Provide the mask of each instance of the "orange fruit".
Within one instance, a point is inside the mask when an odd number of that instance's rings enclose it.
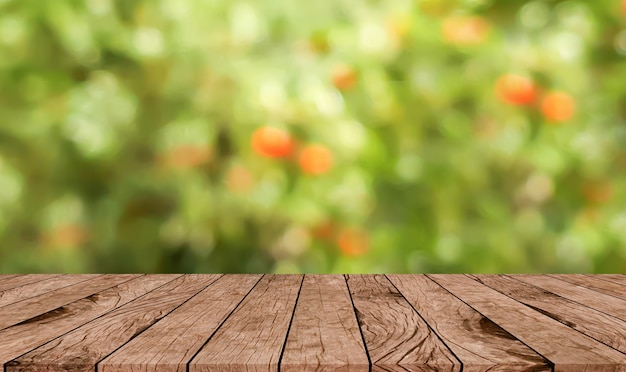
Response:
[[[622,4],[622,11],[623,15],[626,15],[626,0],[623,0],[621,6]]]
[[[445,19],[442,24],[442,35],[444,40],[450,44],[461,45],[475,45],[485,41],[489,33],[490,26],[483,18],[476,16],[469,17],[465,16],[452,16]]]
[[[507,103],[515,105],[528,105],[535,101],[536,95],[536,88],[534,82],[530,79],[521,75],[511,74],[504,74],[496,81],[496,93],[500,100]]]
[[[299,155],[299,166],[304,173],[312,175],[319,175],[327,172],[332,167],[333,161],[333,157],[331,151],[323,145],[314,144],[305,146],[301,151]]]
[[[542,113],[547,120],[553,122],[561,122],[569,120],[575,113],[575,103],[572,97],[568,94],[564,92],[551,92],[544,97],[542,104]]]
[[[287,157],[292,153],[294,145],[293,140],[288,132],[282,130],[274,127],[264,126],[257,129],[252,135],[251,144],[253,150],[258,154],[267,157],[276,158]]]
[[[358,80],[357,74],[355,70],[352,66],[346,64],[342,64],[335,67],[332,72],[332,83],[338,90],[343,91],[349,90],[355,86]]]
[[[347,256],[356,256],[364,254],[368,250],[369,246],[369,238],[366,232],[360,229],[356,228],[344,228],[339,234],[337,238],[337,243],[342,253]]]

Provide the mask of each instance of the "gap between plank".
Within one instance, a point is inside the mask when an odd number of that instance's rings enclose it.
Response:
[[[117,306],[109,311],[94,318],[74,328],[69,330],[65,333],[46,341],[42,344],[34,347],[33,349],[29,350],[7,362],[8,363],[16,359],[18,359],[36,349],[46,344],[66,335],[91,322],[117,309]],[[119,283],[111,287],[103,289],[103,290],[95,293],[100,293],[104,291],[108,290],[114,287],[140,278],[147,274],[142,274],[135,278],[132,278],[127,281]],[[75,300],[67,304],[60,306],[59,308],[70,304],[79,301],[83,300],[90,296],[86,296],[85,298]],[[145,294],[134,299],[128,302],[131,302],[150,293],[151,291]],[[7,372],[6,365],[5,363],[3,366],[3,372]],[[153,290],[155,290],[161,287],[160,285]],[[97,364],[94,369],[97,372]],[[162,286],[167,284],[170,282],[166,282]],[[24,321],[32,319],[30,318]],[[50,311],[57,310],[54,309]]]
[[[591,287],[581,284],[573,282],[571,282],[567,280],[557,276],[554,276],[554,274],[547,274],[549,277],[557,279],[562,281],[567,284],[582,287],[592,291],[610,296],[614,297],[621,300],[626,300],[626,299],[614,295],[610,293],[600,291]],[[618,283],[610,282],[609,283],[616,284]]]
[[[353,307],[353,310],[362,339],[363,344],[368,360],[368,371],[371,372],[372,368],[372,364],[367,345],[365,341],[357,313],[356,308],[354,304],[351,292],[348,284],[348,280],[346,274],[343,274],[346,285],[347,290],[350,298],[351,303]]]
[[[24,284],[18,285],[14,287],[7,288],[1,291],[0,292],[7,291],[5,290],[10,290],[28,285],[41,282],[47,280],[60,277],[60,276],[69,275],[67,274],[50,274],[53,275],[48,278],[45,278]],[[26,276],[26,274],[20,274],[15,277],[16,278]]]
[[[35,297],[44,295],[48,293],[63,289],[83,283],[97,279],[104,276],[104,274],[98,274],[91,278],[88,278],[84,280],[61,287],[50,290],[33,297],[26,297],[18,301],[10,303],[0,307],[1,310],[4,307],[19,303],[20,302],[28,300]],[[62,275],[49,278],[19,286],[11,288],[11,289],[42,282],[48,280],[49,280],[63,276],[69,276],[66,274],[62,274]],[[0,328],[0,330],[5,329],[10,327]]]
[[[424,317],[415,309],[413,305],[395,285],[387,276],[388,275],[384,274],[385,279],[387,279],[390,284],[395,288],[402,297],[411,307],[424,322],[431,331],[446,347],[457,360],[460,364],[460,371],[458,372],[463,372],[464,367],[463,363],[449,347],[446,343],[430,325]]]
[[[299,301],[299,298],[303,284],[304,280],[305,280],[306,274],[303,274],[299,290],[296,297],[295,303],[293,308],[292,313],[288,327],[283,345],[280,354],[277,366],[277,372],[280,372],[281,365],[288,338],[291,328],[293,320],[295,316],[295,312]]]
[[[109,356],[114,353],[121,348],[127,343],[144,332],[149,328],[178,308],[202,291],[209,287],[216,281],[224,275],[222,274],[215,279],[206,286],[202,288],[195,294],[190,297],[174,308],[166,314],[163,317],[144,329],[131,337],[131,338],[115,349],[110,353],[104,356],[94,364],[94,371],[98,372],[98,364]],[[134,301],[166,285],[188,274],[184,274],[172,280],[173,281],[168,282],[141,296],[132,301]]]
[[[264,278],[265,274],[262,274],[258,281],[252,287],[242,298],[233,309],[215,329],[203,344],[198,349],[191,357],[186,364],[186,372],[189,372],[189,365],[194,358],[198,355],[203,348],[211,339],[215,334],[222,326],[234,312],[238,309],[241,304],[254,289],[263,278]]]
[[[424,275],[433,282],[445,290],[460,301],[464,303],[485,318],[491,321],[512,337],[527,347],[532,350],[546,360],[549,364],[552,372],[554,372],[555,364],[548,358],[524,342],[500,325],[494,322],[478,310],[462,299],[450,291],[449,290],[426,274]],[[483,285],[491,289],[492,288],[478,282],[474,280],[478,285]]]
[[[597,278],[605,281],[614,284],[624,285],[624,283],[617,281],[615,281],[609,278],[607,278],[601,275],[599,275],[591,276],[594,274],[584,274],[585,276],[590,277],[595,277]],[[626,274],[613,274],[616,275],[622,275],[626,277]]]
[[[553,294],[554,295],[564,299],[568,301],[574,302],[580,305],[599,312],[616,319],[619,321],[626,322],[626,320],[621,319],[612,314],[606,312],[592,307],[582,303],[570,298],[562,296],[546,289],[530,283],[524,281],[516,278],[508,274],[503,274],[507,277],[513,279],[526,285],[532,286],[539,289]],[[593,290],[588,288],[584,287],[582,288]],[[596,293],[605,294],[600,292]],[[571,284],[573,283],[568,283]]]
[[[520,301],[486,284],[477,281],[466,274],[463,274],[476,282],[485,286],[501,294],[542,315],[548,318],[556,321],[581,334],[582,336],[587,337],[612,349],[626,356],[626,353],[623,352],[610,345],[609,345],[602,341],[577,329],[572,327],[566,323],[558,319],[556,319],[544,314],[531,306]],[[617,318],[618,320],[623,322],[622,320]],[[523,282],[524,285],[528,283]],[[567,300],[571,301],[571,300],[564,298]],[[556,295],[560,298],[561,296]],[[599,310],[593,309],[597,311]]]
[[[140,274],[136,277],[132,277],[127,280],[111,286],[112,287],[105,288],[100,291],[94,293],[83,298],[76,299],[76,300],[65,304],[46,312],[42,314],[37,315],[30,318],[22,321],[6,328],[2,329],[3,330],[9,329],[9,328],[22,325],[31,321],[36,318],[59,309],[72,304],[76,302],[84,300],[92,296],[111,289],[118,286],[140,278],[146,275],[144,274]],[[100,317],[97,317],[89,320],[85,323],[83,325],[88,323]],[[85,282],[78,282],[69,286],[77,285]],[[58,290],[55,289],[49,292]],[[91,278],[87,280],[92,280]],[[75,327],[72,331],[76,329]],[[67,287],[63,287],[62,289]]]

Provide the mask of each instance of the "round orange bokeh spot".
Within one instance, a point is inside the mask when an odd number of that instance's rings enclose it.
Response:
[[[358,80],[357,74],[355,70],[352,66],[346,64],[342,64],[335,67],[332,72],[332,83],[338,90],[343,91],[349,90],[355,86]]]
[[[362,230],[354,228],[344,228],[339,234],[337,238],[337,243],[342,253],[347,256],[358,256],[366,253],[369,247],[369,238],[366,232]]]
[[[506,74],[501,76],[496,83],[496,93],[500,100],[507,103],[515,105],[527,105],[533,103],[536,97],[536,87],[532,80],[524,76],[513,74]]]
[[[569,94],[562,92],[551,92],[544,97],[542,104],[542,111],[543,115],[548,121],[556,123],[566,121],[572,118],[575,113],[575,103],[573,99]]]
[[[301,151],[299,157],[299,166],[304,173],[312,175],[318,175],[326,173],[332,167],[333,161],[333,157],[331,151],[323,145],[306,145]]]
[[[253,133],[251,141],[252,149],[258,154],[267,157],[276,158],[287,157],[292,153],[294,145],[293,141],[289,133],[277,128],[268,126],[264,126],[259,128]]]

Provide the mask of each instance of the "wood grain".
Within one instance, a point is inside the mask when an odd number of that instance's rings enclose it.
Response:
[[[185,372],[187,364],[190,360],[260,279],[262,275],[228,275],[220,278],[167,316],[97,364],[99,372],[161,371]]]
[[[3,275],[0,281],[0,291],[3,291],[25,285],[63,275],[61,274],[27,274],[23,275]]]
[[[622,286],[626,286],[626,274],[596,274],[592,276],[594,277],[612,282],[622,285]],[[585,275],[589,277],[592,275]],[[624,290],[626,291],[626,287]]]
[[[386,275],[389,279],[442,339],[462,363],[464,372],[495,371],[551,371],[551,365],[548,361],[493,322],[457,298],[442,287],[424,275]]]
[[[265,275],[251,292],[204,346],[189,364],[189,372],[210,371],[277,371],[280,355],[284,345],[298,295],[303,279],[302,275],[284,275]]]
[[[16,277],[24,274],[0,274],[0,283],[1,283],[6,280]]]
[[[135,275],[64,275],[0,275],[0,341],[0,364],[6,372],[58,372],[62,371],[131,372],[262,371],[303,372],[458,371],[626,371],[626,287],[623,275],[340,275],[205,275],[201,274]]]
[[[289,372],[310,371],[344,371],[365,372],[369,371],[369,363],[344,276],[340,275],[306,275],[300,293],[281,362],[281,371]]]
[[[70,286],[93,278],[93,276],[60,275],[43,280],[8,289],[0,293],[0,308],[7,305],[46,293],[58,289]]]
[[[93,371],[95,364],[152,325],[217,279],[220,275],[196,275],[192,274],[182,276],[64,335],[41,346],[20,357],[5,364],[5,372],[16,372],[45,370],[49,372],[74,371]]]
[[[537,287],[503,275],[469,275],[474,279],[553,319],[558,321],[619,351],[626,354],[626,322],[601,312]]]
[[[32,297],[0,308],[0,330],[55,309],[59,307],[83,298],[131,279],[137,275],[107,275],[86,274],[82,275],[72,275],[78,283]]]
[[[0,365],[20,356],[82,325],[155,289],[175,279],[181,275],[150,275],[139,277],[94,294],[90,296],[60,307],[0,331]]]
[[[510,276],[516,279],[549,291],[560,296],[571,300],[613,316],[626,322],[626,300],[625,300],[566,282],[546,275],[531,275],[517,274]]]
[[[566,371],[617,371],[626,369],[626,355],[619,352],[571,328],[528,307],[493,289],[483,285],[465,275],[455,274],[431,274],[427,275],[467,304],[483,314],[515,337],[554,363],[555,372]]]
[[[395,371],[424,371],[428,370],[447,371],[460,371],[461,365],[457,358],[453,354],[384,275],[347,275],[347,282],[372,364],[372,370]]]
[[[595,277],[591,277],[581,274],[551,274],[551,276],[570,283],[591,289],[598,292],[603,293],[626,300],[626,288],[622,285]]]

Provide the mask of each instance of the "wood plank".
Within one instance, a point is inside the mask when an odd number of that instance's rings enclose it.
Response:
[[[626,300],[626,288],[622,285],[613,282],[600,279],[595,277],[591,277],[581,274],[550,274],[550,276],[581,286],[591,289],[598,292],[603,293]]]
[[[0,307],[6,306],[10,304],[43,294],[52,291],[79,283],[94,278],[93,276],[61,275],[44,280],[8,289],[0,293]]]
[[[537,287],[503,275],[468,275],[472,278],[492,288],[537,311],[609,346],[626,354],[626,322],[601,312]]]
[[[566,371],[610,371],[623,370],[626,359],[625,355],[571,328],[528,307],[493,289],[481,284],[474,280],[462,274],[429,274],[427,275],[467,304],[483,314],[515,337],[533,349],[553,363],[555,372]]]
[[[532,275],[516,274],[510,276],[521,281],[534,285],[558,295],[611,315],[626,322],[626,300],[624,300],[580,286],[551,277],[544,275]]]
[[[65,287],[33,297],[5,306],[1,308],[0,325],[0,330],[19,323],[23,321],[42,314],[72,302],[86,297],[105,289],[129,280],[137,275],[116,275],[82,274],[80,275],[71,275],[79,282],[73,285]]]
[[[100,317],[5,364],[5,372],[18,372],[38,370],[45,370],[49,372],[74,371],[93,371],[97,362],[164,317],[174,309],[216,280],[221,275],[202,275],[193,274],[182,276]]]
[[[554,362],[554,371],[626,371],[626,319],[626,299],[619,298],[624,288],[619,275],[566,275],[564,279],[541,275],[293,275],[240,275],[212,276],[193,275],[89,275],[83,282],[55,289],[68,275],[56,274],[35,282],[23,283],[0,292],[0,302],[14,299],[0,309],[0,325],[10,317],[21,321],[0,330],[0,365],[5,367],[4,372],[27,371],[69,371],[132,372],[201,370],[216,371],[330,371],[334,372],[456,370],[466,371],[547,371]],[[452,363],[442,365],[414,362],[411,358],[429,360],[441,351]],[[19,275],[3,278],[0,274],[0,285],[29,275]],[[442,348],[429,353],[438,342]]]
[[[622,285],[622,286],[626,286],[626,274],[589,274],[588,276],[594,277],[612,282]],[[624,288],[624,291],[626,291],[626,288]]]
[[[0,284],[1,286],[4,281],[8,281],[8,280],[25,274],[0,274]]]
[[[186,366],[189,361],[256,284],[262,275],[231,275],[223,276],[161,320],[136,337],[116,351],[98,363],[98,371],[104,372],[159,371],[169,371],[186,372]]]
[[[3,279],[0,283],[0,291],[6,291],[6,290],[37,282],[45,280],[59,276],[64,274],[27,274],[25,275],[16,275],[12,277],[8,277]]]
[[[417,371],[424,370],[451,371],[461,371],[461,364],[454,355],[384,275],[347,275],[347,281],[362,332],[371,361],[373,371]]]
[[[97,293],[90,296],[73,302],[0,331],[0,366],[5,363],[42,345],[49,341],[78,327],[159,287],[181,276],[177,275],[157,275],[141,276]]]
[[[189,372],[208,371],[277,371],[280,355],[284,345],[297,298],[303,279],[302,275],[281,274],[264,276],[251,292],[191,361],[189,365]]]
[[[280,371],[290,372],[330,370],[334,371],[369,372],[369,362],[345,280],[344,275],[305,275],[280,365]]]
[[[464,372],[493,371],[551,371],[551,363],[496,324],[475,310],[424,275],[387,275],[390,281],[397,287],[400,292],[442,339],[462,363]]]

